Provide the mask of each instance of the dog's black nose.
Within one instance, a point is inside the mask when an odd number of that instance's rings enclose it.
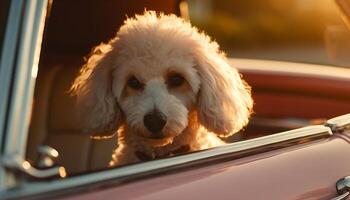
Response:
[[[167,120],[166,116],[160,112],[158,111],[154,111],[150,113],[149,113],[144,116],[144,124],[147,129],[151,132],[155,134],[159,134],[159,133],[165,125]]]

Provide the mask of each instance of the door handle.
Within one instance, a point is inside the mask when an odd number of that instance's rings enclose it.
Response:
[[[349,196],[350,198],[350,176],[347,176],[337,181],[336,186],[337,191],[339,195],[340,196],[330,199],[333,200],[344,200],[348,199]]]
[[[28,161],[22,159],[22,157],[16,154],[6,155],[4,157],[1,161],[8,170],[13,171],[17,175],[23,175],[27,176],[32,179],[39,180],[52,178],[57,177],[61,178],[65,178],[67,174],[65,168],[61,166],[55,166],[54,163],[59,154],[56,150],[48,146],[40,146],[39,149],[39,159],[36,165],[34,166]]]

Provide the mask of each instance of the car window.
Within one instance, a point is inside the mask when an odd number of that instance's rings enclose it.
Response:
[[[132,16],[143,13],[145,9],[153,10],[185,16],[187,3],[178,5],[178,1],[168,1],[161,3],[137,3],[133,4],[116,1],[88,1],[82,6],[79,2],[66,0],[53,1],[50,14],[46,22],[38,71],[35,86],[33,106],[29,129],[26,153],[27,160],[35,166],[39,166],[42,161],[43,155],[42,149],[48,150],[47,146],[54,148],[59,154],[57,165],[65,167],[69,176],[99,170],[103,170],[114,164],[113,160],[117,154],[115,150],[120,145],[116,136],[119,132],[107,128],[99,131],[93,121],[89,121],[95,130],[88,132],[82,127],[82,121],[77,108],[78,97],[72,94],[71,89],[79,73],[89,72],[90,68],[80,69],[96,58],[89,59],[89,51],[98,56],[108,50],[109,39],[114,37],[118,29],[124,22],[127,16]],[[262,21],[254,17],[246,31],[242,28],[248,18],[244,11],[240,13],[236,6],[253,13],[254,8],[242,3],[223,5],[203,0],[203,4],[190,0],[188,5],[191,22],[196,26],[207,31],[225,50],[228,55],[246,55],[250,58],[264,58],[269,59],[274,57],[254,57],[256,48],[270,47],[284,50],[283,46],[271,46],[273,40],[287,45],[296,44],[295,48],[300,48],[306,45],[317,48],[322,37],[320,33],[314,33],[314,29],[319,31],[323,25],[315,25],[311,30],[307,29],[298,36],[294,36],[289,33],[291,29],[280,21],[274,21],[277,14],[284,13],[280,10],[274,11],[270,4],[256,8],[269,17]],[[259,111],[251,120],[250,124],[239,132],[227,138],[225,134],[226,128],[241,129],[242,127],[226,127],[218,122],[215,127],[208,127],[222,137],[212,142],[231,143],[263,136],[312,124],[319,124],[323,122],[313,122],[311,117],[306,118],[302,115],[296,115],[282,113],[283,119],[273,116],[268,119],[258,120],[254,117],[259,116]],[[147,161],[158,158],[164,158],[189,153],[189,145],[183,145],[178,148],[171,149],[166,153],[159,151],[161,156],[150,155],[138,150],[132,153],[130,157],[130,165],[134,159]],[[210,116],[216,109],[210,109],[213,105],[209,99],[215,99],[221,102],[220,92],[216,96],[212,93],[221,91],[225,82],[206,96],[208,113],[201,113],[197,115],[205,115],[203,120],[215,124]],[[152,129],[157,129],[158,124],[154,125],[154,118],[164,120],[164,116],[155,110],[151,115],[145,115],[142,122],[150,124]],[[133,93],[144,86],[134,76],[126,76],[129,89]],[[166,82],[172,82],[168,87],[174,87],[179,84],[186,83],[185,78],[176,73],[171,73]],[[90,104],[96,104],[100,101],[114,101],[116,97],[103,95],[104,88],[100,88],[92,97],[102,98]],[[242,94],[246,101],[241,103],[245,109],[237,118],[244,117],[252,105],[247,93]],[[115,111],[118,107],[113,103],[112,107],[100,107],[94,118],[109,116],[99,116],[100,113]],[[305,17],[303,11],[298,18],[294,19],[292,14],[287,22],[289,26]],[[249,90],[243,81],[238,81],[234,88],[239,88],[240,92]],[[223,11],[216,13],[215,8],[231,8],[235,11],[228,14]],[[294,61],[310,62],[306,58],[298,55]],[[316,57],[321,60],[329,58],[322,53],[319,54],[318,48]],[[251,129],[257,125],[267,128],[271,126],[279,129]],[[237,13],[244,20],[230,18],[232,13]],[[208,89],[216,82],[221,83],[219,79],[213,81],[209,79]],[[103,131],[114,134],[94,137]],[[218,117],[222,117],[224,112],[234,112],[230,110],[220,110]],[[281,25],[278,30],[273,29],[275,23]],[[123,110],[112,115],[125,114]],[[197,114],[189,112],[189,118]],[[234,76],[240,78],[239,74],[235,71]],[[233,98],[230,92],[227,97],[222,98]],[[341,23],[336,19],[331,18],[334,22]],[[114,126],[120,121],[112,121]],[[89,113],[97,110],[87,109]],[[259,34],[255,29],[263,31]],[[271,33],[271,38],[265,37]],[[175,109],[171,112],[181,112]],[[122,131],[126,127],[120,126]],[[242,54],[235,53],[236,50]],[[270,108],[265,106],[265,110]]]
[[[346,27],[339,8],[334,0],[321,0],[316,2],[311,0],[287,0],[283,1],[275,0],[262,1],[258,0],[247,1],[231,0],[216,1],[208,0],[203,1],[199,0],[188,0],[190,21],[194,24],[209,34],[222,45],[223,48],[230,56],[235,57],[261,59],[278,60],[308,63],[342,66],[350,66],[350,62],[348,54],[350,47],[350,34],[349,27]]]
[[[5,0],[0,2],[0,56],[2,51],[3,45],[3,41],[6,28],[6,24],[7,16],[9,9],[9,5],[10,1],[7,1]]]

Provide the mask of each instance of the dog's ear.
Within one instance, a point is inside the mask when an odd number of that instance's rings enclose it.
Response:
[[[205,48],[202,48],[196,52],[197,69],[201,80],[201,85],[198,97],[198,117],[201,124],[205,126],[208,130],[217,134],[221,137],[227,137],[237,132],[248,123],[248,120],[252,110],[253,102],[251,95],[250,87],[242,80],[240,75],[236,69],[230,66],[225,55],[217,50]]]
[[[108,44],[100,44],[99,46],[95,47],[80,71],[71,88],[71,94],[77,96],[77,106],[83,131],[88,133],[95,137],[106,137],[115,134],[121,119],[121,112],[119,108],[112,92],[112,84],[113,56],[114,52],[111,42]]]

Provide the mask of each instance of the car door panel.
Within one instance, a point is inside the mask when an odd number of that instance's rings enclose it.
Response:
[[[65,197],[64,200],[91,199],[130,199],[147,200],[170,199],[252,199],[328,199],[337,196],[335,186],[336,181],[350,174],[350,160],[344,159],[344,155],[348,155],[350,152],[349,143],[339,135],[335,135],[330,138],[288,148],[282,149],[221,163],[211,163],[204,167],[191,169],[181,172],[174,172],[171,174],[126,184],[115,188],[111,187],[103,190],[97,190],[76,196]]]

